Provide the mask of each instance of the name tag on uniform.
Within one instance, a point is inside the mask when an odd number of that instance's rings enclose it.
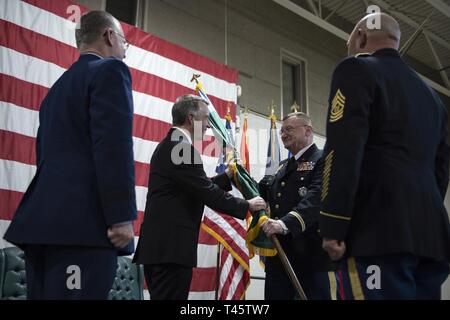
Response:
[[[316,162],[309,161],[307,162],[300,162],[298,165],[297,171],[309,171],[314,169],[315,163]]]

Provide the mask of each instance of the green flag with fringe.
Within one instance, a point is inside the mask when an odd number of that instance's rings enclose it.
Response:
[[[204,90],[202,84],[198,81],[199,75],[194,75],[191,81],[195,81],[196,85],[195,92],[201,97],[208,102],[209,112],[209,122],[215,137],[222,145],[223,142],[232,149],[232,153],[231,158],[235,159],[230,166],[233,172],[233,182],[237,188],[247,200],[260,195],[258,184],[250,175],[244,167],[235,161],[240,158],[233,141],[229,136],[228,132],[214,106],[209,99]],[[251,257],[255,254],[263,256],[272,256],[276,255],[276,251],[271,240],[267,238],[265,234],[260,227],[263,222],[268,219],[266,210],[261,210],[252,214],[252,218],[247,231],[247,244]]]

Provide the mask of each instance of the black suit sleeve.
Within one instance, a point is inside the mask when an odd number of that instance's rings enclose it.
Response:
[[[245,219],[249,206],[246,200],[234,197],[221,189],[207,177],[202,164],[198,162],[190,163],[183,163],[173,165],[174,175],[173,173],[173,178],[178,185],[190,195],[202,201],[206,205],[212,209],[232,216],[241,219]],[[200,159],[199,154],[193,158]],[[197,151],[192,152],[197,153]]]
[[[318,223],[321,204],[322,177],[323,165],[323,160],[320,158],[315,166],[310,185],[309,185],[307,194],[303,197],[296,207],[288,214],[282,217],[281,219],[294,237],[299,235],[310,227]]]
[[[333,75],[329,103],[329,107],[327,119],[327,139],[324,151],[324,165],[323,176],[322,205],[319,221],[319,228],[323,237],[339,240],[345,240],[347,232],[352,216],[355,194],[358,186],[362,161],[369,130],[369,122],[370,106],[373,100],[375,89],[375,77],[362,58],[351,57],[345,60],[338,65]]]
[[[445,108],[441,103],[443,112],[441,132],[441,139],[436,153],[435,172],[436,180],[443,200],[444,200],[446,193],[449,181],[449,163],[450,149],[448,141],[448,116]]]
[[[220,187],[222,190],[226,191],[230,191],[232,190],[232,186],[230,180],[225,172],[217,175],[211,179],[213,183]]]

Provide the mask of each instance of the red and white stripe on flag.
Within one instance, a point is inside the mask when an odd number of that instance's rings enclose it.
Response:
[[[35,140],[39,123],[38,114],[40,104],[51,86],[78,57],[74,34],[75,23],[68,20],[73,12],[67,10],[73,3],[67,0],[0,0],[0,208],[0,247],[10,246],[2,237],[14,213],[36,170]],[[131,43],[125,61],[130,68],[133,80],[134,116],[134,126],[133,131],[138,219],[135,224],[135,231],[138,235],[145,207],[151,156],[158,142],[163,139],[171,125],[171,107],[175,99],[182,94],[194,93],[193,85],[189,82],[193,73],[202,74],[202,80],[220,116],[224,118],[230,101],[232,117],[236,117],[236,87],[238,72],[223,65],[128,25],[122,24],[127,40]],[[208,235],[202,232],[199,238],[199,268],[194,271],[193,298],[214,298],[214,285],[216,260],[217,242]],[[217,155],[202,154],[207,175],[213,176]],[[211,131],[207,137],[203,150],[211,143],[215,143]],[[86,8],[80,7],[82,13],[86,12]]]
[[[205,211],[202,228],[220,242],[222,249],[220,253],[220,262],[218,296],[218,300],[235,300],[244,299],[246,290],[250,282],[249,253],[246,243],[246,220],[239,220],[227,215],[220,214],[208,208]],[[234,187],[232,193],[235,197],[243,198],[242,194]]]

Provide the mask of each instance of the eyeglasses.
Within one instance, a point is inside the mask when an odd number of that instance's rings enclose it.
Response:
[[[113,30],[113,32],[117,34],[123,41],[124,47],[126,49],[128,49],[129,45],[129,43],[125,37],[126,36],[122,35],[118,32]]]
[[[125,36],[116,31],[111,29],[111,31],[117,35],[122,39],[125,51],[126,50],[127,50],[130,44],[129,43],[125,37]],[[104,35],[106,35],[106,31]]]
[[[290,134],[296,130],[297,128],[304,127],[312,127],[309,125],[301,125],[299,126],[294,127],[292,126],[288,126],[284,128],[281,128],[279,132],[280,134],[281,136],[283,133]]]

